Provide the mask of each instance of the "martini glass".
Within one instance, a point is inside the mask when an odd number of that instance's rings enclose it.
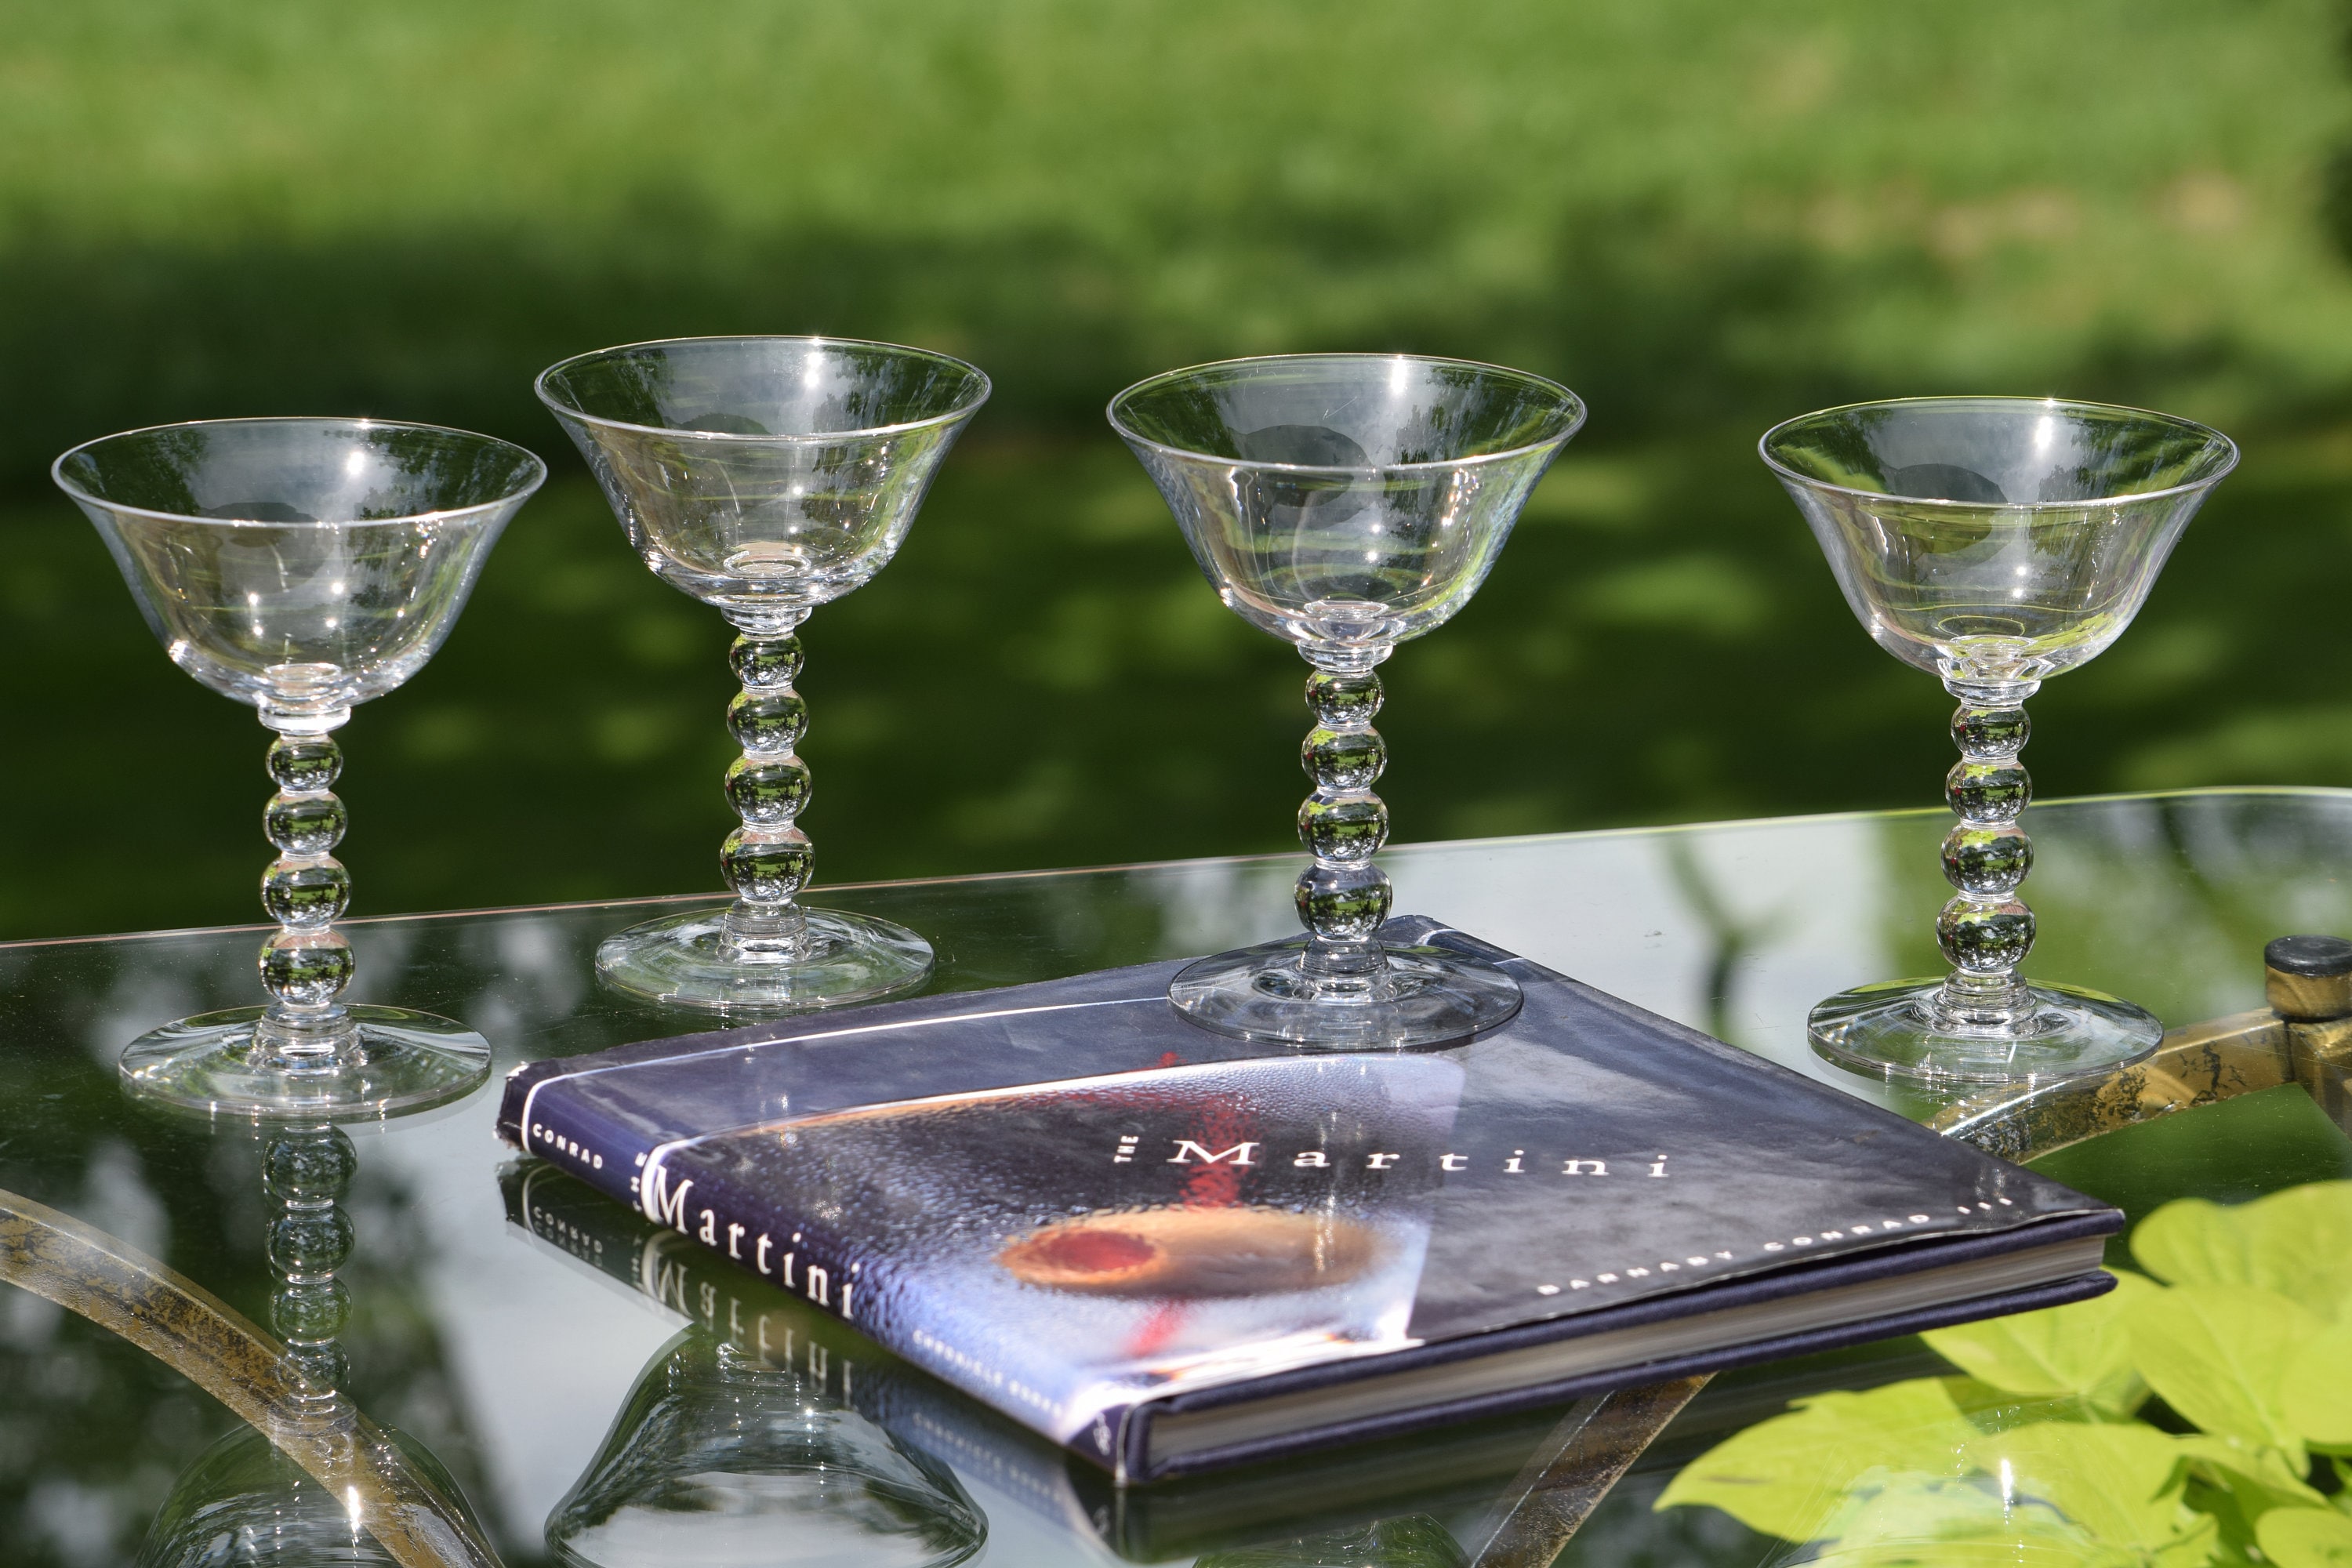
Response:
[[[2020,754],[2030,731],[2022,705],[2047,678],[2083,664],[2113,643],[2133,618],[2190,516],[2238,459],[2232,442],[2185,419],[2132,409],[2050,399],[1956,397],[1874,402],[1816,413],[1780,425],[1761,437],[1760,454],[1804,513],[1852,609],[1877,643],[1906,662],[1937,675],[1959,704],[1950,726],[1962,758],[1947,777],[1946,797],[1958,820],[1941,847],[1945,875],[1956,891],[1937,918],[1938,945],[1953,967],[1948,976],[1864,985],[1825,1000],[1811,1012],[1808,1031],[1817,1053],[1858,1071],[1919,1082],[2004,1082],[2106,1071],[2152,1050],[2163,1027],[2146,1009],[2100,994],[2019,976],[2035,936],[2035,917],[2016,894],[2033,860],[2031,841],[2017,823],[2032,795]]]
[[[274,783],[264,827],[278,854],[262,879],[262,904],[279,927],[263,943],[258,966],[269,1005],[201,1015],[162,1026],[131,1044],[120,1067],[131,1092],[199,1110],[323,1122],[392,1115],[444,1102],[469,1091],[488,1076],[489,1050],[479,1034],[433,1014],[337,1002],[354,972],[351,946],[331,926],[349,903],[350,876],[331,853],[346,830],[345,807],[331,791],[341,766],[332,734],[358,703],[392,690],[418,671],[445,640],[499,532],[545,477],[541,460],[518,446],[451,429],[358,419],[273,417],[158,426],[100,438],[62,455],[52,476],[98,527],[150,626],[173,661],[210,689],[252,706],[277,737],[267,756]]]
[[[600,944],[596,966],[610,985],[649,1000],[729,1010],[777,1012],[870,1000],[919,985],[932,969],[932,949],[916,932],[873,918],[797,904],[813,871],[814,847],[795,822],[810,799],[811,775],[794,750],[807,729],[806,705],[792,686],[803,660],[796,629],[812,610],[870,581],[900,546],[940,461],[991,389],[978,369],[939,353],[880,343],[800,337],[678,339],[603,350],[558,363],[538,377],[537,392],[586,458],[642,560],[661,579],[717,608],[738,630],[730,662],[743,687],[728,709],[728,725],[744,752],[727,772],[724,789],[741,823],[721,847],[720,868],[735,902],[632,927]]]
[[[1244,359],[1167,373],[1128,388],[1110,402],[1108,417],[1151,475],[1222,602],[1254,626],[1294,643],[1312,668],[1306,696],[1315,721],[1300,753],[1314,789],[1297,812],[1299,836],[1315,858],[1294,891],[1306,935],[1216,955],[1189,966],[1171,984],[1170,1002],[1190,1020],[1227,1036],[1328,1048],[1402,1047],[1451,1043],[1508,1020],[1521,1005],[1517,984],[1499,968],[1424,945],[1384,945],[1376,934],[1392,907],[1391,882],[1372,859],[1388,837],[1388,811],[1370,787],[1385,768],[1385,745],[1370,723],[1382,701],[1376,668],[1400,643],[1451,619],[1484,581],[1533,486],[1584,420],[1584,404],[1570,390],[1527,373],[1465,362],[1402,355],[1324,354]]]

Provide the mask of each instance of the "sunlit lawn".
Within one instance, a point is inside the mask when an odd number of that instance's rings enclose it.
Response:
[[[1388,666],[1396,831],[1410,838],[1933,800],[1949,753],[1939,692],[1869,646],[1751,447],[1764,425],[1811,405],[1895,392],[2049,391],[2157,405],[2222,424],[2248,452],[2120,646],[2038,700],[2032,762],[2045,794],[2238,781],[2352,783],[2352,651],[2339,606],[2352,581],[2352,277],[2326,237],[2322,174],[2352,119],[2326,4],[1739,7],[1718,3],[733,6],[408,5],[362,11],[222,4],[0,5],[0,629],[12,761],[0,773],[0,935],[253,918],[264,732],[163,660],[89,528],[45,484],[46,460],[74,439],[143,422],[227,413],[361,410],[488,428],[547,452],[559,476],[515,524],[436,664],[346,731],[358,912],[714,886],[727,681],[718,618],[646,576],[527,387],[544,362],[602,342],[696,331],[819,331],[919,342],[975,357],[1000,389],[945,473],[899,562],[807,628],[821,879],[840,879],[1284,847],[1297,794],[1299,662],[1221,611],[1097,409],[1124,382],[1170,363],[1281,348],[1407,348],[1504,360],[1567,379],[1595,409],[1476,603]]]

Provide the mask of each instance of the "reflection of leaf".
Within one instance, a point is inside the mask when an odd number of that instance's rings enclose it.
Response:
[[[1958,1479],[1968,1468],[1962,1451],[1979,1435],[1960,1415],[1940,1379],[1917,1379],[1859,1394],[1830,1393],[1800,1402],[1792,1412],[1746,1428],[1683,1468],[1654,1506],[1706,1505],[1721,1509],[1758,1531],[1792,1542],[1818,1539],[1852,1494],[1913,1483]]]
[[[2274,1507],[2324,1505],[2326,1499],[2289,1468],[2280,1450],[2223,1436],[2201,1434],[2177,1438],[2179,1452],[2190,1460],[2193,1471],[2211,1484],[2230,1490],[2245,1517],[2252,1518]]]
[[[2126,1549],[2105,1549],[2080,1528],[2036,1503],[2006,1500],[1980,1482],[1910,1477],[1862,1500],[1838,1521],[1835,1543],[1811,1561],[1820,1568],[2082,1568],[2085,1565],[2119,1568],[2145,1561]]]
[[[2352,1518],[2323,1509],[2278,1509],[2263,1515],[2257,1527],[2257,1540],[2265,1557],[2282,1568],[2352,1568]]]
[[[2154,1552],[2173,1545],[2200,1528],[2200,1517],[2183,1506],[2179,1445],[2174,1437],[2141,1423],[2039,1422],[1980,1437],[1969,1446],[1967,1455],[1978,1468],[1998,1479],[2002,1495],[2043,1500],[2103,1543]]]
[[[2319,1334],[2323,1321],[2300,1305],[2270,1291],[2231,1285],[2187,1285],[2143,1295],[2126,1314],[2132,1348],[2142,1376],[2177,1412],[2203,1429],[2282,1448],[2297,1469],[2305,1463],[2303,1445],[2281,1406],[2282,1392],[2288,1367],[2303,1344]]]
[[[1376,1521],[1372,1524],[1282,1542],[1264,1543],[1213,1552],[1198,1558],[1193,1568],[1463,1568],[1468,1560],[1454,1538],[1436,1519],[1422,1514]]]
[[[2295,1431],[2308,1442],[2336,1448],[2352,1447],[2352,1323],[2339,1323],[2305,1344],[2290,1366],[2283,1394],[2284,1413]]]
[[[2116,1289],[2105,1296],[2068,1305],[1930,1331],[1923,1336],[1932,1349],[1979,1381],[2011,1394],[2043,1397],[2078,1395],[2106,1414],[2127,1415],[2145,1398],[2145,1389],[2133,1368],[2128,1337],[2122,1326],[2127,1306],[2158,1289],[2137,1275],[2119,1274]]]
[[[2152,1274],[2174,1284],[2248,1285],[2277,1292],[2327,1318],[2352,1322],[2352,1182],[2339,1181],[2300,1184],[2246,1204],[2227,1207],[2196,1198],[2168,1203],[2137,1226],[2130,1239],[2133,1255]]]
[[[2186,1494],[2190,1505],[2216,1518],[2221,1542],[2220,1562],[2252,1562],[2257,1521],[2273,1509],[2324,1506],[2326,1499],[2291,1469],[2279,1449],[2210,1434],[2197,1434],[2177,1439],[2190,1483]]]
[[[1737,1436],[1685,1468],[1655,1505],[1707,1504],[1733,1514],[1751,1528],[1786,1540],[1833,1542],[1819,1561],[1855,1568],[1891,1568],[1902,1563],[2202,1563],[2217,1534],[2216,1521],[2185,1505],[2186,1459],[2200,1439],[2179,1439],[2144,1424],[2041,1420],[1987,1434],[1961,1415],[1954,1396],[1991,1392],[1960,1380],[1916,1380],[1862,1394],[1824,1395]],[[2261,1463],[2222,1447],[2225,1458],[2252,1468]]]

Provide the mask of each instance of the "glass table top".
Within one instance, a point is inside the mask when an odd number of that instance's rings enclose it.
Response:
[[[2216,1415],[2127,1314],[2073,1320],[2042,1337],[2104,1377],[2018,1373],[1991,1340],[1911,1339],[1721,1376],[1702,1390],[1552,1409],[1128,1493],[757,1281],[675,1247],[494,1137],[495,1087],[433,1114],[357,1129],[340,1298],[279,1300],[288,1259],[342,1244],[289,1232],[261,1169],[274,1133],[134,1107],[117,1089],[115,1057],[156,1021],[254,1001],[257,927],[0,945],[0,1203],[166,1266],[247,1321],[340,1346],[350,1405],[399,1437],[401,1462],[469,1509],[480,1538],[356,1527],[326,1556],[301,1510],[365,1522],[373,1497],[322,1498],[236,1414],[217,1342],[191,1347],[184,1320],[118,1332],[32,1289],[0,1283],[0,1561],[13,1565],[330,1561],[647,1563],[1319,1564],[1938,1560],[2003,1542],[1998,1561],[2095,1561],[2117,1542],[2162,1561],[2328,1561],[2352,1434],[2352,1388],[2338,1435]],[[1886,1092],[1812,1058],[1802,1030],[1811,1003],[1851,984],[1932,972],[1942,813],[1918,811],[1402,847],[1385,854],[1402,912],[1426,913],[1858,1095]],[[2352,791],[2213,791],[2042,804],[2030,816],[2042,936],[2028,972],[2129,996],[2178,1027],[2263,1005],[2263,943],[2288,932],[2352,933]],[[2273,1230],[2306,1237],[2272,1341],[2317,1344],[2352,1321],[2352,1141],[2293,1083],[2078,1142],[2043,1167],[2170,1233],[2203,1224],[2252,1257]],[[934,942],[940,990],[987,987],[1233,946],[1289,931],[1290,857],[820,889],[810,900],[898,920]],[[499,1074],[520,1062],[708,1026],[702,1016],[635,1004],[596,985],[593,945],[619,926],[713,899],[692,899],[354,921],[355,1002],[397,1002],[463,1019],[491,1039]],[[2149,1258],[2153,1230],[2116,1240],[2110,1262],[2174,1279],[2167,1302],[2251,1283],[2194,1285]],[[23,1270],[41,1225],[0,1215],[0,1255]],[[2146,1480],[2154,1502],[2110,1518],[2080,1499]],[[2056,1479],[2018,1492],[2004,1432]],[[2209,1212],[2176,1200],[2268,1198],[2262,1208]],[[2265,1410],[2285,1372],[2271,1367],[2250,1399]]]

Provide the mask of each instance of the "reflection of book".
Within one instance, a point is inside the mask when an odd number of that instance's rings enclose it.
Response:
[[[1064,1450],[909,1366],[802,1297],[750,1275],[542,1163],[510,1166],[501,1176],[509,1220],[532,1237],[635,1291],[738,1351],[807,1379],[814,1397],[851,1408],[951,1467],[969,1485],[1018,1500],[1032,1514],[1074,1533],[1093,1535],[1134,1562],[1157,1562],[1263,1539],[1359,1525],[1401,1514],[1456,1512],[1479,1507],[1519,1469],[1559,1418],[1549,1407],[1464,1424],[1434,1441],[1421,1435],[1138,1489],[1118,1489],[1091,1467],[1073,1467]]]
[[[509,1081],[500,1130],[524,1148],[881,1341],[918,1364],[1128,1479],[1146,1479],[1554,1401],[1585,1391],[1749,1363],[2095,1293],[2100,1239],[2121,1217],[2074,1193],[1426,921],[1391,929],[1505,961],[1528,993],[1520,1017],[1487,1037],[1442,1052],[1276,1055],[1191,1027],[1164,1005],[1168,963],[663,1041],[520,1068]]]
[[[617,1205],[582,1184],[537,1163],[501,1172],[508,1219],[530,1236],[642,1295],[746,1355],[803,1377],[814,1398],[855,1410],[1000,1491],[1017,1495],[1045,1515],[1082,1530],[1089,1523],[1067,1483],[1066,1454],[1032,1433],[937,1383],[800,1296],[735,1269],[695,1244]]]
[[[1064,1450],[913,1368],[803,1298],[748,1273],[541,1163],[514,1164],[500,1174],[509,1220],[540,1242],[585,1265],[751,1358],[798,1373],[824,1398],[853,1409],[948,1465],[976,1492],[1015,1500],[1033,1516],[1067,1532],[1094,1535],[1129,1560],[1146,1563],[1421,1513],[1448,1518],[1490,1512],[1561,1420],[1563,1406],[1537,1407],[1460,1423],[1441,1433],[1417,1433],[1139,1487],[1117,1487],[1093,1467],[1071,1465]],[[1911,1340],[1720,1377],[1686,1409],[1634,1468],[1671,1473],[1731,1432],[1784,1410],[1791,1399],[1833,1388],[1853,1389],[1949,1369]]]

